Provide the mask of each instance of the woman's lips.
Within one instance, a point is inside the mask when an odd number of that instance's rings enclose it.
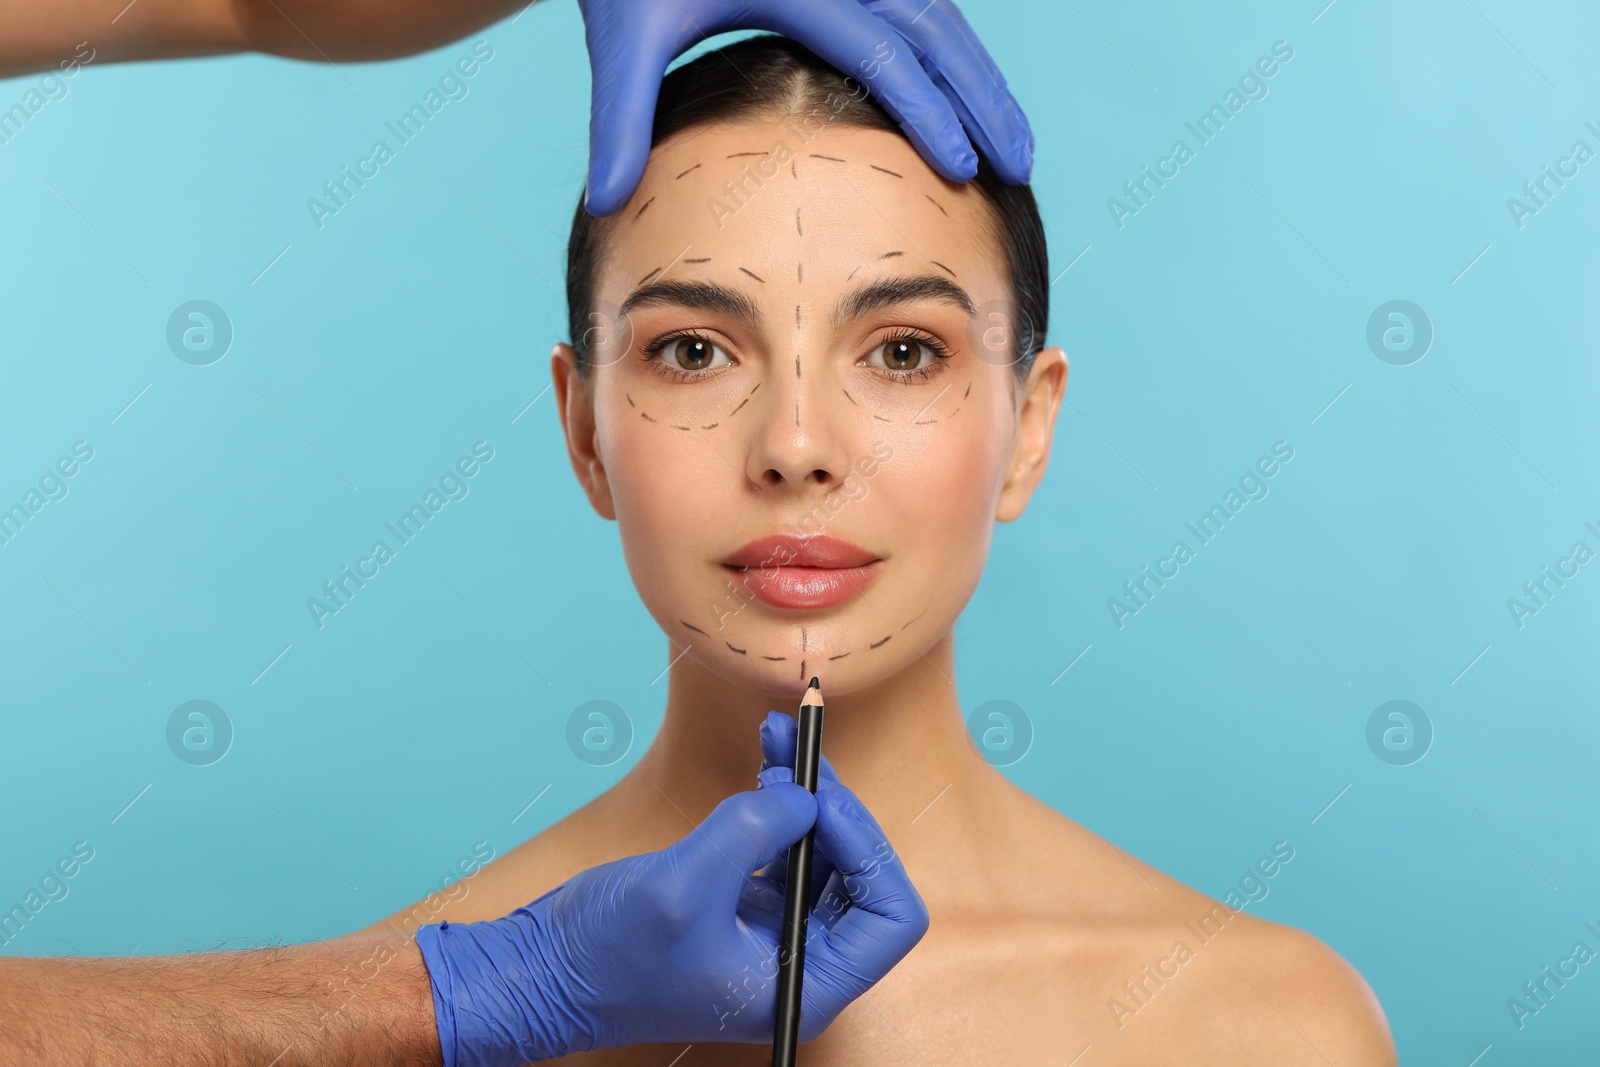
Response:
[[[751,594],[770,606],[785,609],[821,609],[835,606],[854,598],[876,577],[885,561],[879,559],[860,566],[836,568],[801,566],[763,566],[751,568],[724,565]]]

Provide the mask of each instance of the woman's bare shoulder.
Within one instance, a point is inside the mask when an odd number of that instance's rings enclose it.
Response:
[[[1185,1063],[1237,1062],[1240,1056],[1279,1063],[1393,1065],[1397,1058],[1383,1008],[1362,975],[1329,945],[1305,930],[1248,914],[1249,898],[1230,892],[1220,901],[1170,876],[1093,831],[1041,803],[1035,826],[1035,884],[1054,900],[1060,936],[1054,964],[1065,988],[1107,1044],[1096,1051],[1125,1050],[1133,1060],[1152,1055],[1181,1058]]]
[[[628,831],[627,820],[611,818],[612,796],[608,791],[506,852],[497,856],[457,882],[434,891],[404,909],[354,933],[358,935],[404,930],[412,933],[422,924],[447,920],[454,923],[495,919],[527,904],[583,870],[649,848],[638,846]],[[595,826],[614,826],[614,830],[596,834]]]

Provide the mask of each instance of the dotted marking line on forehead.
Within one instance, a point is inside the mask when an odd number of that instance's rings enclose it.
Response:
[[[948,218],[948,212],[941,203],[929,194],[925,194],[926,198]]]
[[[836,157],[814,153],[807,154],[812,158],[813,158],[842,163],[846,163],[846,160]]]
[[[890,175],[899,178],[903,178],[903,175],[890,169],[875,165],[868,164],[870,168]]]
[[[679,180],[693,171],[700,168],[703,164],[697,162],[696,164],[676,175],[675,180]]]
[[[938,261],[929,260],[933,265],[943,270],[953,278],[957,277],[955,273],[951,268]]]
[[[787,657],[785,656],[768,656],[764,655],[760,658],[770,661],[778,662],[781,661],[786,661]]]
[[[737,268],[743,273],[760,283],[765,284],[765,280],[761,277],[748,269],[743,267]]]
[[[706,263],[711,261],[711,257],[703,257],[699,258],[688,258],[683,261],[688,264],[697,264]]]
[[[663,272],[664,268],[658,267],[653,270],[641,279],[636,285],[642,285],[648,282]]]
[[[636,213],[635,220],[639,218],[649,206],[655,202],[656,198],[653,196],[643,204]]]
[[[795,222],[798,236],[803,236],[803,231],[801,219],[801,208],[796,207]]]
[[[729,159],[747,157],[754,157],[759,156],[764,157],[770,155],[770,151],[746,151],[727,155],[725,158]]]
[[[880,261],[886,259],[903,256],[905,252],[899,250],[883,253],[879,258]]]

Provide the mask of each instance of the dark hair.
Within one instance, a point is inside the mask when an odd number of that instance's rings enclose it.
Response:
[[[903,133],[898,123],[852,78],[846,77],[799,43],[772,34],[747,38],[706,54],[664,75],[653,120],[652,147],[686,129],[762,115],[830,115],[825,122]],[[1028,186],[1007,185],[982,160],[972,183],[991,207],[995,229],[1009,272],[1016,320],[1011,324],[1012,350],[1007,356],[1019,378],[1025,380],[1042,345],[1047,323],[1049,289],[1046,240],[1035,200]],[[577,354],[579,374],[587,377],[594,283],[608,220],[590,217],[580,197],[568,241],[566,283],[569,334]]]

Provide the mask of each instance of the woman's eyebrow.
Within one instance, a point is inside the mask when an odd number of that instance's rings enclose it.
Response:
[[[719,313],[733,318],[752,329],[760,323],[761,315],[755,303],[739,291],[707,282],[661,281],[636,289],[622,304],[618,315],[624,317],[637,308],[672,306]]]
[[[848,322],[874,311],[904,303],[929,300],[943,302],[958,307],[970,315],[975,314],[975,305],[967,292],[954,282],[936,275],[919,275],[876,281],[856,289],[841,299],[832,316],[835,325]]]

